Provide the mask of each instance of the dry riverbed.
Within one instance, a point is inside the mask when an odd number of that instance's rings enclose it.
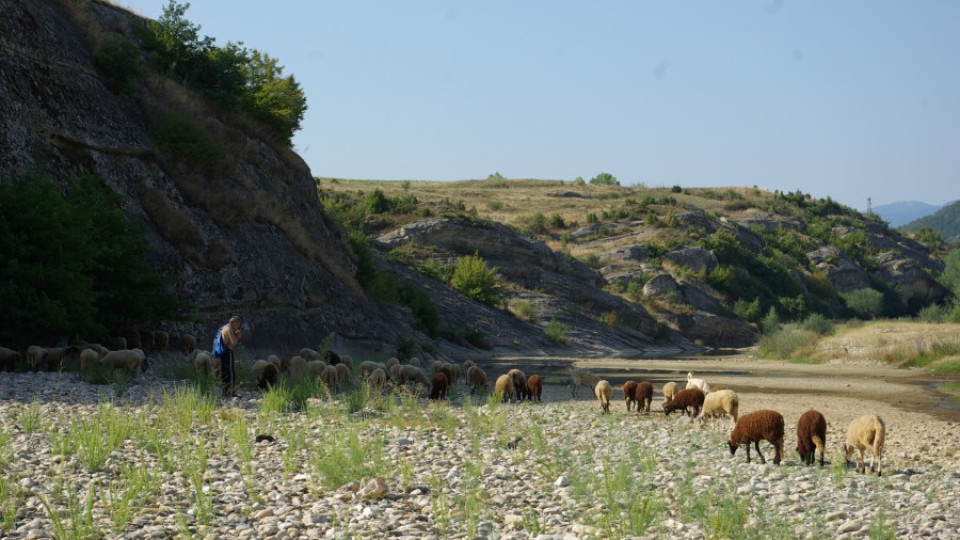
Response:
[[[455,398],[452,403],[430,404],[412,397],[341,396],[336,399],[309,399],[298,413],[286,410],[289,400],[247,392],[227,403],[211,402],[171,381],[147,377],[118,394],[112,387],[83,384],[71,374],[2,374],[0,389],[0,538],[88,538],[587,538],[664,537],[693,538],[960,537],[960,471],[955,413],[936,409],[936,397],[909,372],[860,366],[799,366],[759,363],[740,356],[691,360],[587,362],[584,366],[610,377],[679,381],[690,371],[740,392],[742,413],[769,407],[783,412],[788,424],[785,465],[746,463],[742,452],[731,458],[725,444],[728,422],[703,428],[677,416],[627,414],[620,399],[605,416],[584,388],[576,401],[562,385],[547,385],[544,403],[499,404]],[[843,466],[838,449],[848,420],[866,412],[881,414],[889,427],[883,477],[860,475]],[[810,406],[822,410],[829,422],[827,467],[800,467],[794,450],[796,418]],[[256,435],[270,435],[275,441],[254,442]]]

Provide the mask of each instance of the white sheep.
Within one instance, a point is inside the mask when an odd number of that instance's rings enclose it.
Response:
[[[708,394],[710,391],[710,385],[703,379],[698,378],[694,378],[692,372],[688,372],[686,389],[696,388],[702,391],[704,394]]]
[[[339,356],[340,363],[345,365],[352,371],[354,366],[354,362],[353,357],[349,355],[344,354]]]
[[[81,373],[86,374],[97,364],[98,366],[101,356],[97,350],[90,348],[84,348],[79,355]]]
[[[314,360],[312,361],[308,361],[307,364],[308,371],[311,379],[316,380],[320,379],[323,370],[327,367],[327,363],[320,360]]]
[[[604,414],[610,412],[610,402],[613,395],[613,388],[607,380],[600,380],[594,388],[594,392],[600,403]]]
[[[421,386],[425,389],[430,389],[430,383],[425,373],[418,367],[410,365],[403,365],[400,369],[400,377],[402,383],[413,383],[414,385]]]
[[[197,348],[198,341],[196,336],[192,334],[183,334],[181,337],[182,348],[185,354],[187,354],[194,349]]]
[[[46,366],[47,349],[34,345],[28,347],[26,353],[27,365],[30,370],[36,371]]]
[[[4,347],[0,347],[0,369],[7,370],[13,370],[19,362],[22,356],[20,352]]]
[[[290,380],[297,381],[303,380],[309,376],[309,369],[306,361],[303,357],[298,355],[293,357],[290,359],[287,371],[287,375]]]
[[[738,418],[738,413],[739,403],[737,394],[733,391],[728,389],[713,392],[706,394],[700,417],[701,425],[705,425],[708,419],[714,416],[728,415],[731,419],[731,426],[735,426]]]
[[[213,375],[219,367],[219,362],[215,362],[210,352],[205,351],[198,349],[194,349],[189,356],[190,361],[192,362],[197,373],[201,375],[208,376]]]
[[[400,364],[399,360],[395,357],[391,357],[383,364],[386,366],[388,373],[391,368],[396,365],[396,366],[400,365]]]
[[[359,366],[360,376],[362,380],[366,380],[372,372],[376,369],[383,369],[385,372],[389,370],[385,365],[380,363],[368,360],[360,363]]]
[[[321,374],[320,379],[330,393],[335,393],[339,391],[337,370],[335,366],[327,365]]]
[[[387,380],[387,375],[385,371],[381,368],[377,368],[370,374],[367,380],[372,388],[376,391],[382,392],[386,384]]]
[[[298,355],[307,361],[321,360],[320,355],[317,351],[312,349],[307,348],[303,348],[299,351]]]
[[[664,402],[666,403],[672,400],[680,391],[676,382],[668,382],[663,385],[662,390],[664,397]]]
[[[344,384],[349,383],[352,377],[352,371],[350,367],[342,361],[334,366],[337,374],[338,385],[342,388]],[[383,369],[378,367],[377,369]]]
[[[100,362],[103,366],[113,369],[121,369],[129,371],[133,376],[139,376],[141,372],[144,361],[146,357],[144,352],[139,349],[131,349],[129,350],[112,351],[103,356]]]
[[[852,421],[848,428],[847,440],[843,447],[845,461],[849,464],[850,457],[854,450],[858,452],[857,472],[866,473],[864,451],[869,449],[872,454],[870,472],[876,471],[878,476],[882,476],[882,455],[885,439],[885,425],[882,419],[876,415],[864,415]]]

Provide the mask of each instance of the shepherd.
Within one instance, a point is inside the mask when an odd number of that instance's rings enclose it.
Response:
[[[234,354],[236,346],[242,338],[242,322],[239,316],[232,316],[227,324],[221,327],[214,339],[212,355],[220,360],[220,367],[222,394],[226,397],[236,397],[235,386],[235,369]]]

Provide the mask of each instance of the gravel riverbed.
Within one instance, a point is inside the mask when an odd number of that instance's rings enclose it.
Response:
[[[691,538],[960,537],[960,474],[953,439],[926,439],[889,421],[884,476],[861,475],[843,466],[839,450],[847,420],[830,418],[826,467],[801,467],[795,452],[796,405],[761,395],[741,394],[741,412],[784,405],[787,428],[785,464],[772,466],[772,446],[761,444],[768,464],[746,463],[742,450],[731,457],[725,443],[730,421],[717,421],[705,428],[681,416],[627,414],[622,401],[616,401],[611,415],[602,415],[594,400],[570,400],[567,388],[547,386],[544,403],[494,404],[486,401],[433,403],[414,398],[345,396],[308,400],[302,410],[293,413],[251,391],[226,402],[208,401],[170,381],[148,377],[118,394],[113,387],[84,384],[72,374],[3,374],[0,382],[0,537],[9,538],[452,538]],[[928,433],[956,426],[929,416]],[[838,404],[850,418],[870,404]],[[925,422],[919,412],[910,422]],[[256,443],[257,435],[273,437]]]

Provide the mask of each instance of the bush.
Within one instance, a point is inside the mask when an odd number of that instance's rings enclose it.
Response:
[[[672,185],[671,192],[674,193],[682,193],[682,187],[678,185],[674,185],[673,187]]]
[[[0,304],[0,343],[24,345],[37,342],[56,342],[59,338],[78,335],[95,337],[125,325],[174,317],[187,308],[165,290],[170,279],[150,269],[145,258],[147,250],[140,227],[127,219],[122,210],[120,197],[95,176],[87,176],[58,182],[36,174],[10,180],[0,180]]]
[[[616,312],[604,312],[600,318],[601,323],[611,328],[615,328],[619,326],[619,321]]]
[[[806,318],[801,324],[801,327],[805,330],[813,332],[819,335],[828,335],[834,332],[833,323],[821,314],[817,313],[813,313]]]
[[[494,306],[499,302],[499,289],[497,285],[497,268],[489,268],[486,263],[477,253],[473,255],[459,258],[453,272],[450,283],[452,287],[460,291],[472,299]]]
[[[761,321],[761,328],[764,334],[772,334],[780,330],[781,326],[781,323],[779,315],[777,311],[774,307],[771,307]]]
[[[587,183],[585,181],[582,177],[578,177],[573,180],[573,185],[576,186],[583,186]]]
[[[588,224],[595,224],[599,222],[599,219],[596,213],[590,212],[592,213],[588,213],[587,218],[586,220]]]
[[[555,213],[550,216],[549,221],[549,226],[554,229],[562,229],[566,227],[566,223],[561,215],[557,213]]]
[[[761,308],[759,298],[754,298],[750,303],[743,299],[739,299],[734,303],[733,310],[736,315],[751,322],[758,322],[761,316]]]
[[[884,302],[884,296],[881,292],[871,288],[863,288],[840,294],[848,308],[855,312],[858,316],[869,319],[875,318],[882,313]]]
[[[757,353],[762,358],[770,359],[791,360],[804,359],[812,353],[817,339],[817,334],[793,324],[789,324],[776,332],[762,335],[757,344]]]
[[[175,111],[171,111],[157,118],[153,127],[153,133],[158,146],[172,158],[183,161],[199,171],[210,174],[216,173],[222,168],[225,151],[213,138],[203,126],[191,119]]]
[[[620,184],[616,177],[609,173],[603,172],[594,177],[590,180],[590,184],[604,185],[613,186],[619,186]]]
[[[918,312],[917,317],[920,321],[931,323],[943,323],[948,313],[948,307],[935,304],[931,304],[924,307]]]
[[[133,95],[136,89],[135,85],[145,74],[141,52],[137,46],[121,34],[111,33],[99,47],[94,58],[94,63],[98,71],[103,77],[108,87],[115,92],[126,95]]]
[[[547,338],[556,343],[567,345],[569,342],[569,329],[567,325],[560,322],[555,319],[553,319],[544,326],[544,333]]]
[[[522,233],[526,235],[548,234],[547,219],[542,213],[538,212],[530,215],[521,217],[518,221]]]
[[[947,256],[945,260],[945,267],[938,280],[946,287],[952,291],[955,296],[960,297],[960,248],[954,248]]]
[[[510,311],[517,317],[526,321],[534,321],[539,315],[539,308],[533,303],[529,301],[518,301],[510,304]]]

